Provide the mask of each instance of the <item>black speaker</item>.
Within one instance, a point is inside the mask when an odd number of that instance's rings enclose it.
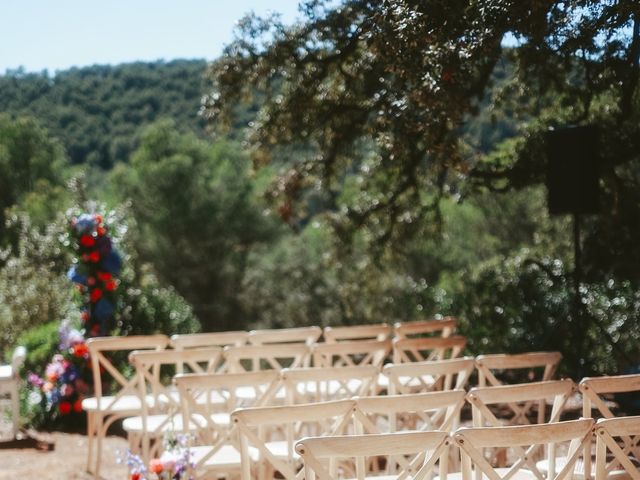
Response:
[[[599,153],[598,130],[595,126],[579,126],[574,127],[565,127],[548,131],[546,137],[548,159],[547,168],[548,206],[550,214],[564,214],[568,213],[581,214],[597,213],[599,205],[600,190],[599,185]]]

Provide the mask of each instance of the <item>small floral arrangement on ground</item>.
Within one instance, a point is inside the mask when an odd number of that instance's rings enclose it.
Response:
[[[82,399],[87,395],[91,388],[85,379],[90,378],[89,355],[84,336],[81,331],[71,328],[69,320],[63,320],[59,330],[60,342],[59,347],[60,353],[54,355],[51,361],[46,367],[44,377],[41,377],[34,373],[28,373],[28,383],[34,388],[29,397],[31,403],[42,403],[45,410],[50,417],[65,416],[82,412]]]
[[[187,437],[181,435],[174,438],[170,435],[165,441],[165,449],[159,458],[155,458],[150,461],[149,465],[145,465],[142,459],[137,455],[127,452],[126,462],[130,473],[129,480],[193,480],[191,473],[193,466],[190,456],[190,451],[187,446]]]

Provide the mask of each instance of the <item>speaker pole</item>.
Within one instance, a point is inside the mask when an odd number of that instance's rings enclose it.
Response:
[[[580,233],[581,229],[581,214],[575,211],[573,213],[573,229],[574,259],[573,282],[574,283],[573,308],[575,344],[583,348],[585,347],[586,333],[589,326],[584,322],[588,319],[583,315],[582,307],[583,307],[580,288],[582,279],[581,262],[581,237]],[[580,365],[581,372],[585,365]]]

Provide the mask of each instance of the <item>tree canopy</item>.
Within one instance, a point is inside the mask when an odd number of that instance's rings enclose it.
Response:
[[[247,141],[257,166],[270,161],[285,146],[308,145],[283,170],[271,193],[283,217],[301,216],[306,191],[320,189],[336,230],[343,238],[364,230],[373,243],[410,238],[438,223],[440,199],[449,196],[460,198],[480,189],[504,191],[542,182],[546,168],[543,133],[551,126],[596,122],[602,129],[602,182],[606,193],[600,217],[591,220],[586,245],[594,271],[614,271],[623,275],[638,276],[628,268],[630,251],[635,263],[640,259],[640,249],[633,247],[640,235],[639,163],[640,159],[640,100],[637,92],[640,69],[640,8],[635,0],[601,1],[586,0],[527,2],[500,0],[423,1],[309,0],[301,5],[302,20],[287,26],[278,17],[262,18],[248,16],[239,25],[236,39],[208,72],[213,85],[205,103],[205,111],[217,129],[234,122],[238,102],[259,91],[262,98],[259,111],[247,126]],[[464,128],[481,112],[506,112],[516,125],[513,136],[482,151]],[[351,196],[341,195],[346,178],[356,178]],[[514,73],[499,82],[497,65]]]

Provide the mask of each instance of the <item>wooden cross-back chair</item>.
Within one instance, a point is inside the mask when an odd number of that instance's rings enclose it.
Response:
[[[640,480],[640,447],[638,443],[640,439],[640,416],[599,419],[595,427],[596,445],[595,480],[601,480],[629,478],[636,480]]]
[[[466,345],[466,338],[462,336],[451,336],[445,338],[435,337],[394,339],[393,344],[393,363],[400,363],[426,361],[442,360],[456,358],[460,356]]]
[[[471,404],[474,426],[490,426],[523,425],[535,423],[549,423],[559,421],[564,408],[576,388],[573,381],[569,379],[551,381],[535,382],[523,384],[505,385],[489,387],[477,387],[470,390],[467,396],[467,401]],[[546,405],[548,400],[552,400],[552,408],[548,417]],[[537,405],[537,413],[533,410]],[[531,420],[535,412],[535,420]]]
[[[171,336],[170,345],[175,350],[183,350],[195,348],[211,347],[241,346],[247,344],[249,332],[244,331],[228,331],[224,332],[208,332],[192,334],[177,334]],[[182,365],[178,363],[178,373],[183,373]]]
[[[87,342],[91,360],[91,365],[94,382],[94,397],[86,398],[82,401],[82,407],[87,413],[87,433],[88,441],[87,470],[99,477],[102,449],[102,442],[110,425],[116,420],[141,413],[142,403],[138,393],[138,377],[134,374],[127,376],[124,372],[120,372],[112,360],[112,355],[125,354],[138,349],[162,350],[166,348],[169,340],[165,335],[143,335],[123,337],[100,337],[90,338]],[[93,462],[94,440],[96,449],[95,465]],[[106,385],[110,385],[110,390],[105,389]]]
[[[302,327],[278,329],[273,329],[253,330],[249,332],[248,341],[250,344],[255,345],[300,343],[308,345],[312,345],[319,339],[322,334],[322,329],[317,326],[311,326],[307,327]]]
[[[497,386],[506,383],[523,383],[535,381],[545,381],[552,380],[563,355],[559,352],[529,352],[520,354],[501,354],[481,355],[476,358],[476,367],[478,374],[478,386],[483,387],[489,385]]]
[[[565,405],[575,390],[575,383],[569,379],[562,380],[475,388],[470,390],[467,396],[467,400],[472,406],[473,427],[520,425],[551,423],[560,421]],[[495,466],[502,467],[507,463],[507,449],[496,448],[485,452]],[[526,453],[529,457],[538,459],[537,468],[542,472],[548,472],[547,460],[541,460],[541,450],[533,448]],[[553,404],[548,416],[546,405],[549,400]],[[563,458],[559,461],[567,461]],[[538,408],[536,413],[534,407]]]
[[[372,365],[359,366],[292,369],[286,369],[281,372],[281,381],[285,390],[286,404],[295,404],[324,401],[346,399],[356,396],[371,395],[375,392],[379,368]]]
[[[355,398],[356,404],[353,412],[355,432],[368,434],[391,433],[401,431],[433,431],[437,430],[451,432],[458,428],[461,410],[464,405],[466,392],[462,390],[452,390],[444,392],[434,392],[399,395],[390,395],[363,397]],[[403,458],[397,458],[385,464],[383,470],[388,474],[394,474],[398,466],[403,464]],[[444,471],[448,471],[448,465],[458,465],[457,457],[444,454],[441,460]]]
[[[412,321],[406,322],[396,322],[394,325],[394,336],[399,339],[408,338],[413,338],[425,336],[432,336],[449,337],[454,333],[457,325],[457,320],[453,317],[448,316],[441,319]]]
[[[266,370],[274,370],[278,371],[284,368],[300,368],[308,365],[310,360],[310,347],[302,342],[298,344],[289,344],[285,346],[276,344],[258,345],[250,345],[235,347],[225,347],[224,352],[226,371],[233,373]]]
[[[313,366],[325,368],[329,367],[373,365],[381,367],[391,350],[391,342],[388,340],[379,341],[376,340],[372,341],[348,341],[336,343],[323,343],[317,344],[312,347],[312,352]]]
[[[384,365],[383,372],[387,380],[389,394],[403,394],[444,390],[461,389],[465,388],[474,369],[475,365],[473,357],[463,357],[454,359],[393,364]]]
[[[392,327],[384,322],[379,324],[361,325],[341,326],[333,327],[329,326],[324,328],[324,340],[328,343],[336,343],[346,341],[353,341],[376,340],[381,341],[390,339],[393,332]]]
[[[391,395],[360,397],[355,398],[356,403],[353,415],[356,423],[361,425],[361,433],[390,433],[405,429],[426,431],[439,430],[452,432],[458,427],[461,409],[464,405],[466,392],[462,390],[451,390],[443,392],[433,392],[399,395]]]
[[[503,480],[527,478],[541,480],[571,480],[585,445],[590,442],[594,423],[593,419],[581,419],[564,422],[519,426],[464,428],[458,430],[453,436],[461,452],[462,480]],[[510,466],[506,467],[495,467],[484,457],[483,452],[486,448],[497,449],[509,448],[512,452]],[[536,460],[530,452],[539,450],[546,447],[549,470],[545,473],[539,470]],[[555,453],[561,449],[566,450],[566,461],[561,465],[555,465]]]
[[[206,374],[178,374],[174,378],[180,396],[183,419],[182,426],[193,424],[198,425],[197,435],[188,435],[188,446],[191,464],[188,471],[197,478],[221,475],[240,474],[241,465],[240,446],[236,427],[231,421],[229,413],[238,408],[245,407],[265,406],[273,403],[280,386],[280,372],[275,370],[238,373]],[[227,400],[226,409],[220,412],[219,397]],[[253,395],[237,395],[241,389],[249,389],[253,391]]]
[[[143,399],[151,397],[154,408],[149,407],[147,402],[142,402],[141,415],[126,418],[123,422],[123,429],[127,432],[130,450],[141,455],[146,464],[153,455],[157,456],[161,453],[163,436],[185,430],[191,431],[197,427],[194,423],[187,428],[183,427],[180,400],[171,379],[175,374],[186,369],[191,373],[214,373],[221,363],[222,351],[221,347],[208,347],[183,350],[144,351],[132,351],[129,356],[130,363],[135,367],[139,388],[139,397]],[[220,399],[222,404],[225,399]]]
[[[444,462],[440,461],[441,457],[446,456],[446,448],[449,442],[449,435],[445,432],[435,432],[406,432],[381,434],[313,437],[300,440],[296,445],[296,450],[303,460],[306,480],[337,480],[350,474],[359,480],[382,477],[386,480],[396,479],[401,480],[409,478],[416,480],[431,479],[440,467],[439,479],[445,480],[447,471],[443,469]],[[402,459],[402,464],[398,465],[394,474],[389,475],[376,469],[376,462],[369,461],[370,458],[386,457],[387,464]],[[351,460],[354,472],[345,472],[345,460]]]
[[[583,400],[583,416],[597,418],[613,418],[616,416],[611,409],[612,405],[608,401],[613,394],[628,394],[634,392],[640,395],[640,374],[634,374],[630,375],[609,376],[597,377],[589,377],[585,378],[580,382],[579,387]],[[585,470],[591,476],[593,476],[592,458],[590,453],[585,453]],[[587,449],[591,452],[591,445]]]
[[[300,467],[300,456],[294,451],[295,444],[301,437],[336,435],[345,433],[351,420],[351,413],[356,403],[352,400],[338,400],[340,401],[324,402],[296,405],[240,409],[233,412],[232,419],[240,435],[242,466],[242,480],[275,478],[275,472],[279,472],[281,477],[287,480],[300,480],[304,478],[304,472]],[[269,433],[277,428],[282,432],[281,436],[274,439]],[[254,461],[255,455],[251,454],[250,447],[259,451],[259,462]]]

